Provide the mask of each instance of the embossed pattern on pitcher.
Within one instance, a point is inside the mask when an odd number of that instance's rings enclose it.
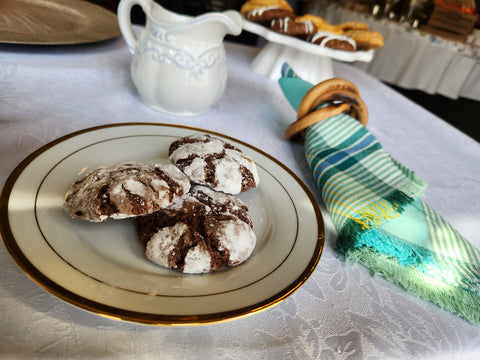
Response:
[[[150,31],[151,36],[140,43],[137,48],[137,54],[139,55],[147,53],[151,53],[152,59],[160,63],[174,63],[179,69],[189,70],[189,75],[194,76],[202,75],[204,70],[208,70],[213,68],[217,62],[226,61],[223,45],[211,47],[196,55],[184,49],[178,47],[174,45],[174,37],[173,33],[179,30],[168,30],[157,24],[152,23]],[[152,45],[151,41],[159,42],[159,45]]]

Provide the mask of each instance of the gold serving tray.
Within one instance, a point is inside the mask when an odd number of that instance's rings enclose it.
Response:
[[[44,45],[59,45],[88,43],[106,40],[119,36],[120,32],[116,14],[102,7],[89,2],[78,0],[1,0],[0,5],[0,42],[6,43]]]

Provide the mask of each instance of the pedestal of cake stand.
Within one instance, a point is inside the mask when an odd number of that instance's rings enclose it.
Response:
[[[284,63],[288,63],[295,72],[303,79],[308,79],[308,81],[315,84],[333,77],[333,66],[331,57],[318,55],[307,51],[303,51],[295,47],[284,44],[273,42],[268,42],[258,54],[251,64],[251,68],[256,72],[272,80],[277,81],[281,76],[281,69]]]

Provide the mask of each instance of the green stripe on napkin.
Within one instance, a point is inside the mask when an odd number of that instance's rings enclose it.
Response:
[[[337,231],[337,250],[349,260],[360,262],[374,272],[401,286],[413,294],[430,301],[473,323],[480,324],[480,251],[473,246],[421,199],[426,185],[416,174],[399,163],[386,152],[376,138],[354,118],[342,113],[311,126],[305,132],[305,150],[306,158]],[[279,81],[281,88],[292,106],[298,106],[302,98],[312,85],[292,75],[293,71],[289,69]]]

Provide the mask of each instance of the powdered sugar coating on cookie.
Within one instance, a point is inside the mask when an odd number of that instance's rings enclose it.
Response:
[[[175,252],[179,242],[182,238],[189,235],[189,226],[183,223],[178,223],[169,227],[162,228],[157,231],[147,243],[145,251],[146,258],[157,264],[167,268],[175,268],[169,260],[172,253],[175,257]],[[203,241],[190,248],[185,252],[182,270],[186,273],[203,273],[211,271],[211,256]]]
[[[238,194],[252,188],[257,187],[259,183],[259,179],[256,165],[253,160],[244,154],[237,148],[221,139],[215,138],[207,134],[197,134],[187,137],[181,138],[171,144],[169,150],[169,158],[179,169],[183,171],[190,180],[196,183],[207,186],[215,190],[231,194]]]
[[[196,185],[188,193],[168,207],[152,214],[137,218],[137,223],[140,241],[145,245],[146,257],[153,262],[167,268],[175,269],[187,273],[202,273],[216,271],[226,266],[235,266],[244,262],[251,256],[256,244],[256,238],[246,205],[234,196],[214,191],[204,186]]]
[[[190,182],[186,176],[173,165],[143,163],[132,161],[127,161],[109,166],[101,167],[91,172],[85,177],[74,182],[66,194],[65,198],[64,209],[73,217],[85,219],[94,222],[100,222],[109,219],[119,219],[148,214],[167,206],[190,190]]]

